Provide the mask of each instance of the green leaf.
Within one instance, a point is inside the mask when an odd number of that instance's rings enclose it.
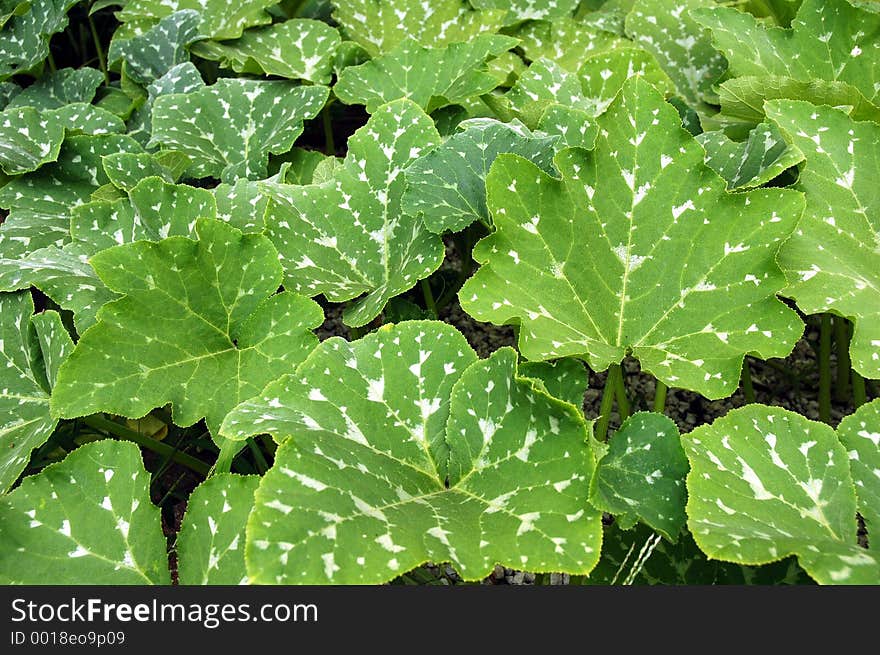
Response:
[[[50,116],[45,116],[45,112],[29,107],[19,107],[5,110],[0,115],[0,168],[8,175],[17,175],[33,171],[46,163],[55,161],[58,157],[65,132],[64,127]]]
[[[157,97],[152,108],[152,143],[183,152],[191,157],[190,175],[197,178],[212,176],[232,183],[238,178],[259,179],[266,177],[268,155],[287,152],[302,132],[304,120],[314,118],[327,100],[328,88],[319,86],[299,87],[287,82],[222,78],[213,85],[185,94],[168,94]]]
[[[44,165],[39,171],[13,179],[0,189],[0,207],[10,209],[10,214],[0,228],[0,258],[16,259],[50,245],[60,246],[69,241],[70,212],[73,207],[88,201],[92,192],[109,181],[101,165],[102,155],[118,152],[136,152],[141,149],[135,141],[125,135],[69,136],[62,145],[57,162]]]
[[[410,100],[402,99],[383,106],[348,140],[348,153],[335,179],[316,185],[300,186],[266,183],[259,186],[271,199],[266,215],[268,235],[278,250],[285,273],[284,287],[313,297],[323,293],[332,302],[343,302],[367,293],[365,297],[346,308],[343,319],[347,325],[358,327],[367,324],[377,316],[389,299],[409,289],[420,279],[428,276],[440,266],[444,255],[442,240],[427,230],[421,220],[402,211],[401,202],[405,184],[403,170],[424,152],[438,144],[439,137],[430,118]]]
[[[147,153],[113,153],[103,157],[102,164],[105,172],[113,185],[127,192],[132,190],[141,181],[150,177],[158,177],[169,183],[174,183],[173,173],[163,166],[155,155]]]
[[[584,396],[589,384],[589,373],[580,361],[572,358],[568,358],[549,362],[525,362],[520,364],[518,369],[520,376],[534,379],[542,382],[547,393],[556,398],[569,403],[578,408],[582,408],[584,401]]]
[[[129,121],[129,135],[145,147],[150,140],[152,128],[152,107],[156,99],[161,96],[176,93],[188,94],[205,86],[198,69],[189,61],[172,68],[163,76],[148,86],[148,97],[145,103],[133,113]]]
[[[421,45],[441,48],[452,43],[468,42],[478,35],[487,32],[494,33],[504,24],[505,10],[474,11],[466,0],[435,0],[429,3],[417,0],[334,0],[333,17],[341,26],[344,37],[358,43],[372,56],[388,52],[410,37]]]
[[[718,99],[712,87],[727,68],[727,60],[713,47],[709,32],[691,17],[703,7],[716,7],[715,0],[676,0],[671,7],[669,0],[640,0],[626,19],[626,33],[638,44],[653,55],[676,85],[680,94],[692,106],[696,108],[703,102],[713,103]]]
[[[830,311],[850,318],[856,325],[850,348],[853,368],[865,377],[880,378],[880,234],[880,195],[872,173],[880,160],[880,126],[872,122],[857,123],[838,110],[794,101],[774,101],[766,104],[768,116],[806,156],[806,162],[796,187],[806,193],[807,209],[798,230],[783,246],[779,260],[790,284],[783,294],[796,300],[800,308],[807,313]]]
[[[58,367],[74,346],[55,311],[32,316],[34,308],[29,292],[14,294],[0,292],[0,392],[0,446],[2,453],[0,460],[0,493],[6,492],[25,469],[33,449],[42,445],[51,435],[58,422],[49,415],[49,395],[54,384]]]
[[[264,9],[276,5],[279,0],[252,0],[230,4],[224,0],[128,0],[117,16],[122,22],[130,21],[149,24],[179,11],[188,9],[197,11],[201,18],[200,33],[208,38],[219,39],[234,39],[239,37],[246,28],[271,23],[271,16]]]
[[[50,112],[51,119],[66,129],[68,135],[75,134],[96,135],[125,133],[125,123],[116,115],[102,108],[86,103],[74,103]]]
[[[803,154],[794,146],[789,145],[776,126],[765,123],[761,123],[749,133],[747,140],[740,142],[733,141],[722,131],[706,132],[697,136],[697,141],[706,149],[706,164],[727,181],[729,190],[755,188],[766,184],[788,169],[801,163],[804,159]]]
[[[549,136],[559,136],[559,141],[556,148],[569,147],[578,147],[590,150],[594,148],[598,132],[598,128],[591,114],[579,109],[557,104],[551,104],[545,109],[538,123],[538,129]]]
[[[878,62],[880,42],[876,35],[880,29],[880,15],[857,8],[845,0],[804,0],[790,29],[768,26],[751,15],[731,8],[713,7],[694,11],[692,15],[697,22],[712,30],[713,44],[728,57],[731,76],[779,76],[807,82],[819,80],[847,82],[861,92],[868,101],[876,103],[880,96],[880,66]]]
[[[567,18],[563,18],[551,21],[535,21],[524,23],[514,35],[521,40],[520,46],[527,60],[534,62],[543,59],[550,61],[564,70],[573,73],[579,72],[585,58],[613,49],[627,42],[623,39],[608,31]]]
[[[599,460],[590,486],[590,502],[595,507],[615,515],[618,521],[625,524],[640,520],[661,534],[669,541],[676,542],[686,523],[685,506],[686,500],[685,477],[688,471],[688,463],[680,443],[678,429],[673,421],[663,415],[655,413],[639,412],[626,419],[610,440],[607,453]]]
[[[515,153],[533,162],[548,174],[553,172],[552,160],[558,139],[534,134],[519,122],[503,123],[490,119],[472,119],[463,122],[458,126],[459,131],[434,150],[414,161],[406,170],[406,189],[402,202],[403,212],[414,216],[420,213],[428,229],[437,234],[460,231],[477,220],[491,226],[491,220],[485,201],[485,180],[492,163],[500,153]]]
[[[47,110],[58,109],[72,103],[90,103],[103,80],[103,74],[99,70],[87,67],[76,69],[64,68],[52,73],[45,75],[23,90],[11,100],[7,108],[20,107],[32,107],[36,109]]]
[[[638,76],[650,83],[659,91],[668,97],[674,94],[676,86],[651,54],[638,48],[622,47],[595,55],[586,60],[580,70],[581,88],[591,112],[595,117],[604,113],[618,94],[627,80],[633,77]]]
[[[581,109],[592,113],[593,106],[584,98],[580,81],[577,75],[567,71],[554,61],[542,58],[533,62],[519,78],[516,83],[506,95],[510,108],[526,125],[536,128],[548,106],[556,104]]]
[[[880,579],[880,562],[856,545],[856,499],[846,451],[831,428],[780,408],[751,405],[732,411],[712,424],[700,427],[681,440],[692,468],[687,477],[689,527],[699,547],[712,558],[747,564],[769,563],[794,554],[808,573],[820,583],[876,584]]]
[[[880,400],[876,400],[857,409],[855,413],[843,419],[838,427],[838,435],[848,454],[851,472],[854,479],[857,499],[857,508],[867,526],[869,537],[869,547],[875,552],[880,550]]]
[[[172,402],[174,423],[188,427],[204,417],[214,436],[224,415],[241,400],[259,392],[270,381],[287,372],[307,355],[318,340],[310,331],[324,320],[321,310],[315,303],[289,292],[273,295],[281,280],[281,269],[273,248],[264,236],[248,235],[217,221],[205,219],[197,222],[198,241],[176,236],[157,242],[139,242],[108,249],[91,258],[90,263],[108,288],[125,296],[105,306],[98,314],[98,322],[82,335],[77,347],[60,371],[58,384],[52,398],[52,412],[59,417],[78,417],[101,411],[137,418],[156,408]]]
[[[200,14],[190,8],[170,14],[161,19],[158,23],[142,33],[127,39],[115,39],[111,42],[107,57],[111,65],[121,61],[125,62],[127,75],[135,82],[145,86],[164,75],[173,67],[189,60],[187,46],[200,38],[199,30]]]
[[[764,189],[742,194],[727,194],[724,181],[703,163],[704,151],[682,127],[677,113],[651,85],[638,79],[627,83],[607,113],[600,118],[600,137],[595,151],[563,150],[555,159],[563,179],[555,179],[516,155],[500,155],[487,178],[488,204],[497,231],[476,245],[474,257],[482,266],[458,294],[463,308],[478,320],[501,324],[520,321],[519,350],[531,361],[573,356],[585,358],[594,370],[602,370],[631,354],[640,360],[642,368],[669,385],[695,390],[710,398],[727,397],[737,388],[744,354],[758,352],[763,357],[786,356],[804,329],[796,314],[774,297],[785,281],[774,260],[781,240],[791,234],[803,209],[803,197],[788,190]]]
[[[245,566],[245,526],[254,504],[254,492],[260,479],[256,476],[243,476],[228,474],[219,474],[210,478],[198,486],[189,497],[186,511],[176,543],[178,562],[179,583],[183,585],[233,585],[247,583],[247,576]]]
[[[150,476],[144,469],[139,448],[131,443],[104,440],[79,447],[61,462],[47,467],[38,475],[26,478],[18,488],[0,500],[0,580],[5,584],[26,584],[107,585],[171,584],[159,509],[150,503]]]
[[[222,433],[238,438],[265,431],[282,441],[275,464],[257,488],[255,508],[248,525],[246,559],[251,583],[381,583],[428,560],[452,562],[466,580],[482,579],[497,563],[543,571],[588,572],[597,561],[600,542],[600,514],[587,506],[587,479],[593,468],[586,423],[579,409],[549,396],[534,381],[517,376],[515,351],[506,347],[480,362],[458,331],[439,322],[409,322],[386,327],[352,344],[336,338],[325,341],[299,369],[228,415]]]
[[[15,0],[5,0],[0,7],[0,27],[5,26],[9,19],[15,16],[22,16],[30,10],[31,4],[30,0],[25,0],[21,1]]]
[[[454,43],[442,48],[422,47],[415,39],[407,39],[392,51],[358,66],[349,67],[342,71],[334,88],[335,95],[345,104],[364,104],[371,115],[382,104],[407,97],[429,112],[441,107],[487,93],[498,86],[498,80],[486,70],[486,61],[507,51],[518,43],[514,38],[496,35],[482,35],[466,43]]]
[[[221,67],[230,68],[239,73],[259,75],[266,74],[292,79],[301,79],[320,84],[329,84],[335,59],[341,40],[337,30],[321,21],[308,19],[294,19],[261,28],[245,31],[241,38],[234,41],[204,41],[193,46],[193,53],[208,60],[218,61]]]
[[[0,79],[4,80],[17,73],[24,72],[42,62],[49,54],[49,40],[53,34],[63,31],[68,23],[67,12],[79,0],[40,0],[31,4],[29,10],[21,15],[13,15],[0,32]]]
[[[572,16],[580,0],[472,0],[471,4],[475,9],[482,10],[490,9],[507,10],[507,22],[556,19]]]

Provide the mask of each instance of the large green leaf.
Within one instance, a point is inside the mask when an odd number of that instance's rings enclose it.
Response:
[[[200,14],[190,8],[170,14],[149,29],[128,39],[113,40],[109,48],[108,57],[109,64],[125,61],[126,74],[138,84],[146,85],[163,76],[173,67],[189,60],[187,46],[201,37],[199,32]]]
[[[485,180],[492,163],[500,153],[515,153],[533,162],[547,173],[553,173],[552,160],[558,139],[534,134],[519,122],[503,123],[490,119],[470,119],[457,126],[459,131],[434,150],[414,161],[406,170],[406,189],[402,202],[403,212],[412,215],[420,214],[429,230],[438,234],[448,231],[458,232],[477,220],[491,226],[485,199]]]
[[[460,102],[487,93],[498,86],[498,80],[486,70],[486,60],[506,52],[518,42],[514,38],[496,35],[482,35],[466,43],[454,43],[440,49],[421,46],[415,39],[407,39],[392,51],[363,64],[346,68],[339,76],[334,92],[339,99],[348,104],[365,104],[369,113],[373,113],[381,104],[407,97],[429,112],[446,105]]]
[[[301,79],[321,84],[328,84],[331,80],[332,66],[341,40],[337,30],[321,21],[308,19],[293,19],[284,22],[244,32],[241,38],[231,41],[204,41],[195,45],[192,50],[198,56],[219,62],[222,67],[229,68],[239,73],[272,75],[292,79]]]
[[[439,267],[445,254],[442,239],[428,231],[419,218],[402,213],[401,202],[405,184],[404,169],[424,151],[438,144],[440,138],[431,120],[413,101],[402,99],[383,106],[348,140],[348,153],[335,178],[321,184],[302,186],[267,183],[260,186],[271,199],[266,215],[268,236],[277,247],[285,272],[285,287],[310,296],[323,294],[332,302],[347,301],[367,292],[366,297],[345,309],[344,319],[347,325],[358,326],[367,324],[379,314],[389,299],[407,290]]]
[[[434,0],[428,3],[421,0],[334,0],[334,18],[341,26],[344,36],[362,46],[372,56],[391,51],[408,37],[425,46],[442,47],[451,43],[467,42],[483,32],[495,32],[504,24],[505,10],[494,10],[476,11],[464,0]]]
[[[122,119],[104,108],[86,103],[73,103],[47,113],[52,120],[65,129],[68,136],[74,134],[94,135],[117,134],[125,132],[125,124]]]
[[[200,33],[207,37],[217,39],[233,39],[239,37],[246,28],[271,23],[271,15],[264,10],[275,5],[279,0],[249,0],[245,2],[229,3],[225,0],[128,0],[117,16],[121,21],[132,21],[138,24],[148,24],[159,20],[173,13],[188,9],[196,10],[201,18]]]
[[[638,76],[650,83],[668,97],[675,93],[675,84],[660,66],[654,56],[640,48],[622,47],[592,56],[585,61],[579,72],[583,94],[593,115],[598,116],[605,112],[628,79]]]
[[[149,501],[150,476],[144,469],[139,448],[130,443],[105,440],[81,446],[61,462],[47,467],[38,475],[26,478],[18,488],[0,500],[0,580],[3,584],[120,585],[171,584],[159,509]]]
[[[838,428],[838,435],[842,443],[847,450],[852,474],[856,487],[857,507],[867,526],[870,548],[875,551],[880,551],[880,399],[861,407],[853,414],[843,419]]]
[[[4,80],[17,73],[24,72],[42,62],[49,54],[49,40],[53,34],[63,31],[68,23],[67,12],[79,0],[40,0],[31,2],[29,10],[20,15],[13,15],[0,31],[0,80]]]
[[[16,175],[33,171],[46,163],[57,160],[65,132],[63,125],[44,112],[30,107],[18,107],[0,112],[0,168],[8,175]]]
[[[178,425],[189,426],[204,417],[213,435],[228,410],[301,362],[318,340],[310,331],[324,320],[317,304],[290,292],[273,295],[281,282],[281,268],[271,244],[261,235],[247,235],[219,221],[204,219],[197,222],[198,241],[176,236],[157,242],[142,241],[105,250],[89,260],[103,282],[112,290],[125,296],[107,305],[98,313],[98,322],[84,334],[61,370],[52,400],[52,413],[59,417],[75,417],[103,411],[135,418],[170,402],[173,406],[173,418]]]
[[[733,411],[710,425],[700,427],[681,440],[692,468],[687,477],[688,499],[688,525],[699,547],[712,558],[747,564],[764,564],[795,554],[806,571],[820,583],[877,584],[880,580],[880,561],[856,545],[856,500],[847,454],[832,428],[779,408],[756,405],[751,405]]]
[[[384,328],[352,344],[336,338],[324,342],[293,376],[288,376],[229,414],[222,431],[233,438],[266,431],[282,441],[275,464],[257,488],[256,506],[248,524],[246,559],[250,580],[257,583],[381,583],[426,561],[451,561],[467,581],[487,575],[497,563],[543,571],[589,572],[598,558],[601,535],[600,514],[587,505],[586,494],[593,463],[588,443],[588,427],[580,410],[547,395],[533,380],[517,377],[515,350],[501,349],[488,360],[478,361],[460,333],[439,322],[408,322]]]
[[[818,79],[848,83],[857,89],[871,102],[876,102],[880,96],[880,38],[880,15],[857,8],[845,0],[804,0],[791,29],[768,26],[749,14],[725,7],[708,7],[691,13],[696,21],[711,29],[714,44],[728,57],[731,76],[779,76],[807,82]]]
[[[103,80],[102,72],[94,68],[84,67],[79,69],[63,68],[42,77],[16,95],[8,104],[7,108],[20,107],[31,107],[44,110],[57,109],[72,103],[88,103],[92,101],[98,88]]]
[[[627,83],[600,123],[600,136],[594,153],[570,148],[555,158],[563,179],[552,178],[531,163],[511,154],[497,157],[487,180],[488,204],[497,231],[476,246],[473,257],[483,265],[458,294],[464,309],[476,319],[495,323],[520,322],[520,351],[531,361],[575,355],[586,359],[594,370],[601,370],[632,353],[645,369],[669,385],[692,389],[713,399],[728,396],[737,388],[744,354],[757,353],[764,357],[787,355],[804,329],[797,315],[774,297],[785,281],[775,261],[780,241],[792,233],[804,206],[799,193],[776,189],[728,195],[724,181],[703,163],[704,151],[682,127],[677,113],[651,85],[638,79]]]
[[[713,86],[726,69],[727,63],[723,55],[718,52],[712,44],[708,30],[703,28],[691,17],[693,12],[703,7],[716,7],[714,0],[651,0],[638,0],[626,20],[626,32],[636,42],[653,55],[676,85],[681,96],[696,109],[704,102],[713,103],[716,99]]]
[[[205,86],[198,69],[190,62],[185,62],[170,69],[167,73],[147,87],[148,97],[144,104],[134,112],[128,122],[130,136],[145,146],[150,141],[152,128],[152,106],[158,97],[175,93],[186,94],[193,92]]]
[[[526,58],[533,62],[542,59],[551,61],[565,70],[574,73],[580,69],[585,58],[617,47],[627,42],[616,34],[570,19],[559,19],[551,21],[534,21],[525,23],[515,34],[521,41],[521,47]]]
[[[767,116],[782,129],[807,158],[796,187],[806,192],[807,208],[799,228],[783,247],[780,254],[780,263],[790,282],[784,294],[796,300],[800,308],[808,313],[831,311],[851,318],[856,325],[850,351],[854,369],[868,378],[880,378],[880,191],[872,173],[880,163],[880,126],[872,122],[856,123],[844,113],[827,107],[817,107],[806,102],[774,101],[766,104]]]
[[[236,178],[259,179],[266,177],[269,153],[280,154],[291,149],[296,138],[302,133],[304,120],[314,118],[320,111],[328,97],[328,88],[320,86],[300,87],[288,82],[222,78],[213,85],[185,94],[168,94],[157,97],[152,106],[152,143],[183,152],[191,157],[190,175],[194,177],[216,176],[226,182],[233,182]]]
[[[471,0],[471,5],[476,9],[492,9],[507,10],[508,21],[519,21],[548,20],[571,16],[579,4],[579,0]]]
[[[804,161],[804,155],[795,147],[787,143],[784,137],[774,125],[762,123],[752,130],[745,141],[738,142],[731,139],[722,131],[706,132],[696,137],[706,151],[706,164],[725,179],[730,190],[755,188],[766,184],[788,169]]]
[[[243,584],[247,582],[245,563],[245,526],[254,504],[254,492],[260,479],[256,476],[243,476],[221,473],[210,478],[197,487],[188,498],[186,512],[176,543],[179,583],[185,585],[228,585]]]
[[[29,292],[15,294],[0,293],[0,449],[0,493],[5,492],[16,480],[27,465],[32,449],[42,445],[51,435],[57,422],[49,413],[49,395],[54,384],[58,367],[74,347],[55,311],[32,316],[34,307]]]
[[[679,432],[672,420],[660,414],[640,412],[628,418],[613,435],[607,451],[598,462],[590,487],[590,501],[593,506],[615,515],[616,519],[624,525],[630,525],[639,520],[661,533],[666,539],[675,542],[686,523],[685,506],[686,498],[685,479],[688,469],[688,463],[679,440]]]

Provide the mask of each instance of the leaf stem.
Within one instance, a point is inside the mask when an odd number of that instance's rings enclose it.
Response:
[[[830,422],[831,402],[831,367],[830,363],[832,332],[831,315],[826,313],[821,316],[819,347],[819,389],[818,393],[819,415],[819,420],[826,423]]]
[[[207,477],[210,469],[209,465],[196,458],[182,452],[173,447],[151,438],[127,427],[108,419],[102,415],[96,414],[81,419],[85,424],[99,431],[111,434],[124,440],[129,441],[146,448],[160,455],[168,458],[202,475]]]
[[[625,381],[625,376],[622,365],[619,365],[620,374],[615,377],[615,393],[620,421],[622,423],[630,414],[630,405],[626,390]]]
[[[741,379],[744,393],[747,404],[754,404],[756,400],[748,358],[744,358],[743,362]]]
[[[600,414],[596,429],[596,438],[601,441],[607,441],[607,434],[611,411],[613,407],[617,384],[616,378],[621,377],[621,368],[618,363],[609,367],[602,396],[600,408]]]
[[[328,102],[321,111],[325,142],[325,154],[332,157],[336,157],[336,147],[334,139],[332,123],[330,112],[330,108],[331,102]]]
[[[426,308],[432,314],[435,319],[439,317],[437,303],[436,303],[431,289],[429,280],[427,278],[421,280],[421,288],[423,295]]]
[[[264,475],[270,468],[268,463],[264,455],[253,437],[247,437],[247,444],[254,458],[258,470],[261,475]]]
[[[665,412],[667,394],[668,388],[666,384],[659,380],[656,380],[655,389],[655,393],[653,411],[661,414]]]
[[[47,62],[51,73],[56,73],[57,69],[51,49],[49,49],[47,58]]]
[[[99,37],[96,28],[91,12],[88,12],[87,17],[88,24],[96,51],[100,70],[102,71],[106,85],[110,86],[110,80],[105,53]]]
[[[834,316],[834,327],[835,341],[837,356],[837,362],[835,392],[835,399],[839,402],[844,402],[848,399],[851,365],[851,361],[849,353],[850,335],[850,329],[848,321],[844,318],[839,316]]]
[[[856,409],[867,403],[867,398],[865,378],[853,369],[852,374],[852,384],[854,405]]]

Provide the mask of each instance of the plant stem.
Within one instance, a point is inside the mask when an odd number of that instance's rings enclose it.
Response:
[[[601,441],[606,441],[609,421],[617,385],[616,378],[621,376],[621,369],[619,363],[609,367],[603,392],[600,408],[600,416],[597,424],[596,433],[596,438]]]
[[[668,386],[659,380],[656,380],[653,411],[661,414],[665,412],[667,394]]]
[[[856,409],[867,403],[867,399],[866,386],[865,379],[853,369],[852,374],[852,384],[854,404]]]
[[[619,368],[619,375],[616,376],[615,381],[615,393],[620,421],[622,423],[630,414],[630,404],[627,396],[623,370],[622,365]]]
[[[247,439],[247,444],[254,458],[258,470],[261,475],[263,475],[268,471],[270,467],[261,450],[253,438],[252,436]]]
[[[421,279],[421,287],[426,308],[433,315],[435,319],[438,318],[438,309],[431,289],[429,279]]]
[[[747,404],[754,404],[756,401],[754,389],[752,381],[749,363],[747,358],[744,358],[743,363],[741,379],[745,397]]]
[[[168,458],[204,476],[208,475],[210,468],[207,464],[168,445],[108,419],[101,415],[96,414],[81,419],[85,424],[99,431],[111,434],[124,440],[129,441],[146,448],[160,455]]]
[[[349,326],[349,330],[350,340],[353,341],[358,340],[363,334],[363,328]]]
[[[835,399],[839,402],[845,402],[849,394],[849,385],[850,379],[851,361],[849,353],[850,333],[850,329],[848,321],[844,318],[839,316],[834,316],[834,328],[837,358],[837,363],[835,391]]]
[[[332,123],[330,111],[331,102],[328,102],[322,110],[322,121],[325,139],[325,154],[332,157],[336,157],[336,148],[334,139]]]
[[[90,11],[87,16],[87,19],[91,34],[96,51],[100,70],[101,70],[104,76],[105,82],[109,87],[110,81],[105,54]]]
[[[821,320],[819,346],[819,386],[818,397],[820,421],[828,423],[830,419],[831,403],[831,367],[830,363],[832,328],[830,314],[823,314]]]
[[[57,69],[53,56],[50,49],[48,53],[47,60],[49,67],[51,73],[56,73]]]

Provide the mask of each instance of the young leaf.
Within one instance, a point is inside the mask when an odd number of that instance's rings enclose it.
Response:
[[[604,113],[618,94],[626,81],[637,75],[651,84],[668,98],[675,93],[675,85],[651,54],[639,48],[621,47],[588,58],[580,70],[581,89],[592,114],[598,116]]]
[[[535,21],[524,23],[514,35],[521,40],[520,46],[527,60],[534,62],[540,59],[551,61],[562,69],[575,74],[581,67],[585,58],[610,50],[626,43],[624,39],[608,31],[567,18],[550,21]]]
[[[113,39],[108,52],[108,61],[111,65],[121,61],[125,62],[126,74],[136,83],[145,86],[160,78],[176,65],[189,61],[187,46],[202,37],[199,34],[200,14],[190,8],[169,14],[149,29],[128,39]]]
[[[873,551],[880,551],[880,400],[876,400],[871,403],[864,405],[853,414],[843,419],[838,427],[838,435],[843,445],[847,450],[852,474],[855,484],[858,510],[865,522],[868,530],[869,546]]]
[[[52,35],[64,30],[68,24],[67,12],[79,0],[39,0],[31,3],[29,10],[20,15],[13,15],[0,32],[0,79],[4,80],[17,73],[26,71],[46,59],[49,54],[49,41]]]
[[[519,365],[518,370],[520,376],[538,380],[542,382],[546,391],[552,396],[569,403],[578,408],[582,407],[584,403],[584,396],[589,384],[589,373],[580,361],[573,358],[568,358],[550,362],[524,362]]]
[[[806,193],[807,207],[802,223],[780,252],[779,261],[788,278],[789,286],[783,293],[795,299],[802,310],[808,313],[830,311],[850,318],[856,325],[850,348],[853,368],[865,377],[880,378],[880,252],[877,248],[880,231],[880,196],[872,173],[880,160],[880,126],[871,122],[857,123],[840,111],[803,102],[773,101],[765,105],[768,117],[781,128],[807,159],[796,187]]]
[[[802,323],[775,296],[785,281],[775,262],[778,245],[794,228],[804,205],[799,193],[775,189],[728,195],[724,181],[703,164],[704,151],[682,127],[677,113],[650,84],[638,79],[628,82],[607,113],[600,118],[600,137],[595,151],[565,150],[555,160],[563,179],[551,178],[531,163],[513,155],[498,156],[487,179],[488,203],[497,231],[479,243],[473,257],[483,265],[458,294],[464,309],[476,319],[500,324],[520,320],[520,351],[531,361],[575,355],[587,359],[594,370],[602,370],[631,352],[649,372],[670,385],[693,389],[713,399],[728,396],[737,388],[744,354],[758,352],[766,357],[787,355],[802,332]]]
[[[788,144],[784,137],[774,125],[761,123],[748,134],[748,138],[742,142],[733,141],[722,131],[706,132],[695,137],[706,150],[706,164],[727,181],[729,190],[756,188],[765,185],[786,170],[804,161],[804,155],[794,146]]]
[[[534,381],[517,376],[515,351],[506,347],[480,362],[456,329],[438,322],[413,322],[387,327],[352,344],[336,338],[324,342],[298,370],[228,415],[222,433],[235,438],[266,431],[283,442],[276,453],[276,463],[257,488],[255,509],[248,523],[246,561],[252,583],[381,583],[426,561],[451,561],[465,579],[476,580],[488,574],[496,563],[528,567],[532,570],[586,573],[596,563],[601,537],[600,515],[586,504],[587,480],[593,468],[586,423],[579,409],[548,396]]]
[[[8,175],[17,175],[33,171],[46,163],[55,161],[58,157],[65,132],[64,127],[50,115],[46,117],[45,112],[29,107],[19,107],[5,110],[0,115],[0,168]]]
[[[8,104],[7,109],[18,107],[30,107],[42,110],[58,109],[69,104],[78,103],[90,103],[93,99],[98,88],[103,80],[102,72],[94,68],[84,67],[78,69],[64,68],[48,74],[42,77],[16,95]]]
[[[458,232],[477,220],[491,226],[491,220],[485,202],[485,180],[492,163],[500,153],[515,153],[533,162],[546,172],[553,174],[552,160],[558,138],[535,135],[518,121],[509,124],[490,119],[470,119],[459,124],[458,131],[437,148],[416,160],[406,170],[406,188],[402,202],[403,212],[415,216],[421,214],[427,228],[434,233],[440,234],[446,231]]]
[[[287,82],[221,78],[214,85],[184,94],[170,94],[157,97],[152,108],[152,143],[183,152],[192,158],[189,174],[194,177],[216,177],[231,183],[237,178],[260,179],[266,178],[268,155],[287,152],[302,132],[304,120],[314,118],[327,100],[328,88],[320,86],[299,87]]]
[[[49,395],[54,385],[58,367],[74,346],[55,311],[32,316],[34,308],[29,292],[13,294],[0,292],[0,400],[0,493],[6,492],[26,467],[32,450],[42,445],[51,435],[58,422],[49,415]]]
[[[571,17],[578,5],[578,0],[472,0],[471,5],[477,10],[494,9],[507,10],[508,22],[556,19],[564,17]]]
[[[4,584],[20,584],[111,585],[171,584],[159,509],[150,503],[150,476],[144,469],[139,448],[133,444],[109,439],[83,445],[61,462],[47,467],[38,475],[25,478],[19,488],[0,499],[0,580]]]
[[[214,436],[224,415],[241,400],[254,394],[304,359],[318,340],[310,331],[324,320],[318,304],[289,292],[273,295],[281,282],[281,268],[271,244],[261,235],[247,235],[219,221],[204,219],[197,222],[198,241],[176,236],[157,242],[142,241],[112,248],[92,257],[90,263],[108,288],[125,296],[103,307],[96,324],[82,335],[77,347],[62,368],[52,402],[53,416],[76,417],[102,411],[137,418],[156,408],[172,402],[174,423],[188,427],[203,417]]]
[[[155,22],[175,12],[188,9],[197,11],[202,20],[198,31],[204,36],[215,39],[234,39],[239,37],[246,28],[270,23],[272,18],[264,9],[277,5],[277,0],[252,0],[230,4],[224,0],[127,0],[123,8],[117,15],[118,19],[141,25]]]
[[[856,500],[846,451],[831,428],[780,408],[750,405],[733,411],[710,425],[700,427],[681,440],[692,468],[687,477],[689,527],[701,549],[712,558],[747,564],[767,563],[795,554],[808,573],[820,583],[875,584],[880,580],[880,561],[856,545]]]
[[[329,84],[336,52],[341,42],[338,30],[321,21],[308,19],[294,19],[245,32],[241,38],[231,41],[203,41],[193,46],[193,53],[206,59],[218,61],[221,67],[230,68],[238,73],[274,75],[290,79],[302,79],[318,84]]]
[[[506,52],[518,42],[514,38],[496,35],[481,35],[466,43],[454,43],[440,49],[421,46],[415,39],[407,39],[390,52],[358,66],[348,67],[340,75],[333,92],[345,104],[364,104],[371,115],[381,105],[400,98],[408,98],[429,112],[441,107],[487,93],[498,86],[498,80],[486,71],[485,61]]]
[[[669,0],[640,0],[626,18],[626,33],[637,43],[653,55],[676,85],[681,96],[693,107],[698,107],[704,102],[712,103],[717,99],[712,87],[727,68],[727,60],[713,47],[709,32],[690,16],[702,7],[716,7],[715,0],[676,0],[671,7]]]
[[[245,525],[254,505],[254,492],[260,479],[256,476],[243,476],[228,474],[219,474],[210,478],[198,486],[188,498],[186,512],[176,542],[179,582],[183,585],[233,585],[247,583],[247,576],[245,565]]]
[[[875,102],[880,98],[880,66],[878,58],[880,43],[876,35],[880,29],[880,15],[855,7],[845,0],[804,0],[791,29],[769,27],[750,14],[723,7],[708,7],[692,12],[693,19],[711,30],[714,45],[728,56],[731,76],[779,76],[807,82],[815,80],[838,81],[850,84],[861,92],[868,101]]]
[[[685,479],[688,469],[688,463],[680,443],[678,429],[672,420],[660,414],[640,412],[626,419],[610,440],[607,453],[599,460],[590,485],[590,502],[594,507],[613,514],[622,525],[634,523],[640,520],[661,534],[669,541],[676,542],[686,523],[685,507],[686,499]]]
[[[494,33],[504,24],[505,9],[476,11],[464,0],[434,0],[429,3],[419,0],[334,0],[333,18],[341,25],[345,37],[358,43],[372,56],[388,52],[410,37],[421,45],[441,48],[452,43],[468,42],[483,32]]]
[[[285,273],[285,287],[313,297],[323,293],[332,303],[350,300],[366,292],[367,296],[345,309],[345,324],[356,327],[367,324],[377,316],[389,299],[405,291],[438,268],[445,254],[442,239],[427,230],[421,220],[402,211],[401,200],[404,190],[404,169],[422,153],[438,144],[439,137],[430,118],[410,100],[402,99],[383,106],[348,140],[348,153],[335,178],[319,185],[295,186],[266,182],[259,186],[271,200],[266,212],[267,234],[277,248]]]

